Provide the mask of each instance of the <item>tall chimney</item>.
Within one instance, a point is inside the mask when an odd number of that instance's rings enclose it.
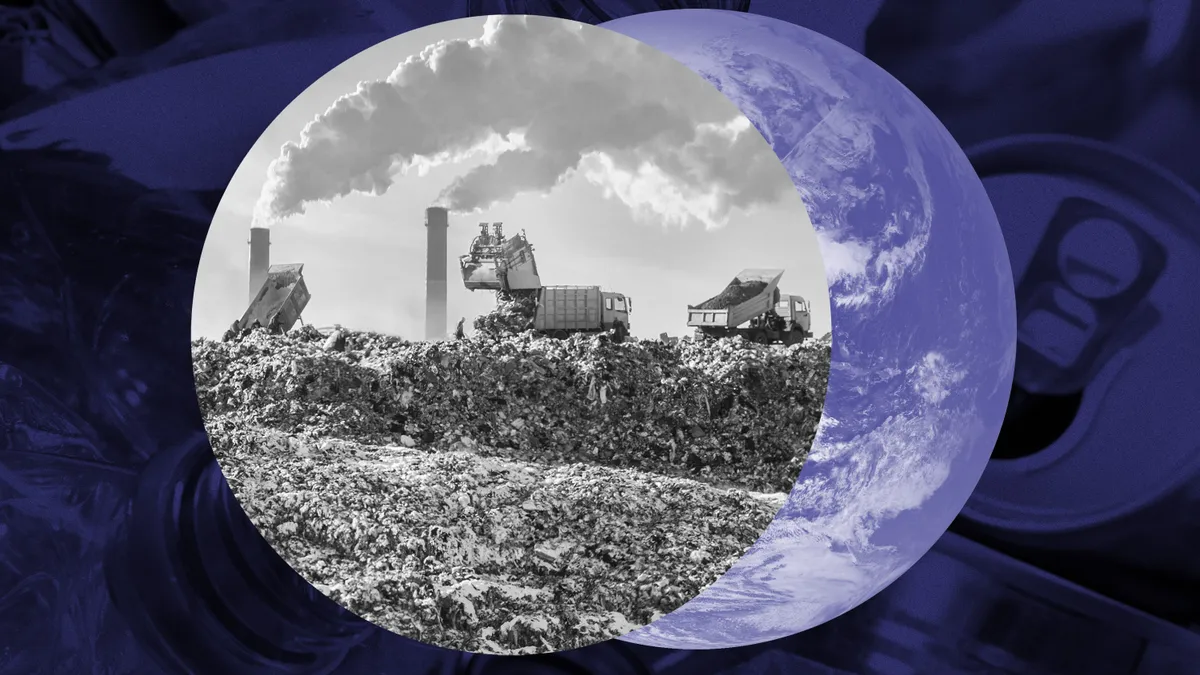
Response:
[[[440,207],[431,207],[426,210],[427,243],[426,282],[426,311],[425,330],[426,340],[438,340],[446,337],[447,329],[447,246],[448,210]]]
[[[270,245],[269,228],[253,227],[250,229],[249,252],[249,302],[253,302],[264,283],[266,279],[270,263],[269,249]]]

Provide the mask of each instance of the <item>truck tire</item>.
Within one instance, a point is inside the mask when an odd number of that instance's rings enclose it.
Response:
[[[558,340],[566,340],[569,336],[568,331],[560,330],[552,332],[551,337]]]

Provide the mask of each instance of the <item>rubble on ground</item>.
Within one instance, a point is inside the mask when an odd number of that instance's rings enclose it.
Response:
[[[757,280],[750,280],[744,281],[738,278],[734,278],[721,293],[695,306],[688,307],[690,309],[715,310],[728,309],[751,299],[766,289],[768,283]]]
[[[254,524],[296,570],[328,596],[363,617],[394,632],[448,648],[495,653],[535,653],[576,648],[622,635],[681,606],[724,573],[768,524],[783,501],[782,494],[772,498],[649,473],[582,464],[546,465],[480,456],[476,444],[465,439],[439,444],[435,451],[309,438],[247,427],[229,413],[208,421],[214,449],[230,484]]]
[[[811,342],[789,346],[752,344],[739,338],[669,343],[651,340],[614,343],[603,336],[577,335],[558,341],[528,332],[517,334],[477,334],[460,341],[410,342],[384,335],[345,331],[326,349],[329,338],[309,328],[280,335],[257,330],[229,342],[197,341],[193,351],[199,401],[206,416],[235,413],[248,424],[291,430],[314,437],[334,437],[379,444],[396,443],[405,434],[425,445],[467,437],[501,455],[532,461],[582,462],[634,468],[768,492],[787,491],[792,486],[813,439],[822,408],[829,369],[829,346]]]
[[[577,335],[560,340],[517,329],[528,306],[509,298],[470,338],[422,343],[337,327],[327,334],[306,325],[283,334],[256,329],[222,342],[200,340],[192,344],[197,393],[215,453],[239,501],[263,534],[295,569],[333,599],[382,627],[438,645],[495,653],[538,653],[579,647],[623,634],[679,607],[724,573],[770,522],[793,484],[816,432],[829,371],[829,344],[757,345],[741,339],[613,342],[604,335]]]

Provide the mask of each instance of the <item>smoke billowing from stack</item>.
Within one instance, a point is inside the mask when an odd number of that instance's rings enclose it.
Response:
[[[607,30],[546,17],[489,17],[479,39],[443,41],[404,61],[386,80],[364,82],[307,125],[298,141],[287,143],[271,166],[256,211],[256,223],[264,224],[304,212],[307,205],[355,193],[384,194],[398,175],[417,162],[432,164],[455,162],[468,153],[490,148],[496,160],[467,171],[447,186],[437,202],[456,214],[480,210],[523,193],[545,193],[576,172],[603,186],[632,207],[672,219],[666,208],[714,227],[723,224],[730,211],[773,202],[794,187],[773,152],[733,103],[677,61],[635,40]],[[660,197],[665,194],[676,196],[668,207]]]
[[[249,275],[248,302],[253,302],[266,279],[270,264],[269,248],[270,244],[270,230],[262,227],[252,227],[250,231],[249,248]]]
[[[426,209],[425,222],[427,233],[426,288],[425,340],[438,340],[444,338],[447,332],[447,247],[448,211],[444,207],[431,207]]]

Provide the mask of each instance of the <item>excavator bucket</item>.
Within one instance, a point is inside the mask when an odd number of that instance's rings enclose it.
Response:
[[[497,262],[493,259],[480,259],[468,255],[460,257],[460,262],[464,285],[469,290],[500,290],[502,286],[497,269]]]
[[[460,257],[460,265],[464,286],[469,290],[531,290],[540,288],[541,284],[533,254],[533,248],[522,234],[505,239],[499,223],[493,225],[493,230],[489,232],[486,224],[481,224],[481,234],[473,240],[469,253]]]
[[[310,298],[302,274],[303,264],[271,265],[263,285],[238,323],[238,328],[242,330],[252,327],[256,324],[262,327],[283,332],[290,330],[299,319]]]

